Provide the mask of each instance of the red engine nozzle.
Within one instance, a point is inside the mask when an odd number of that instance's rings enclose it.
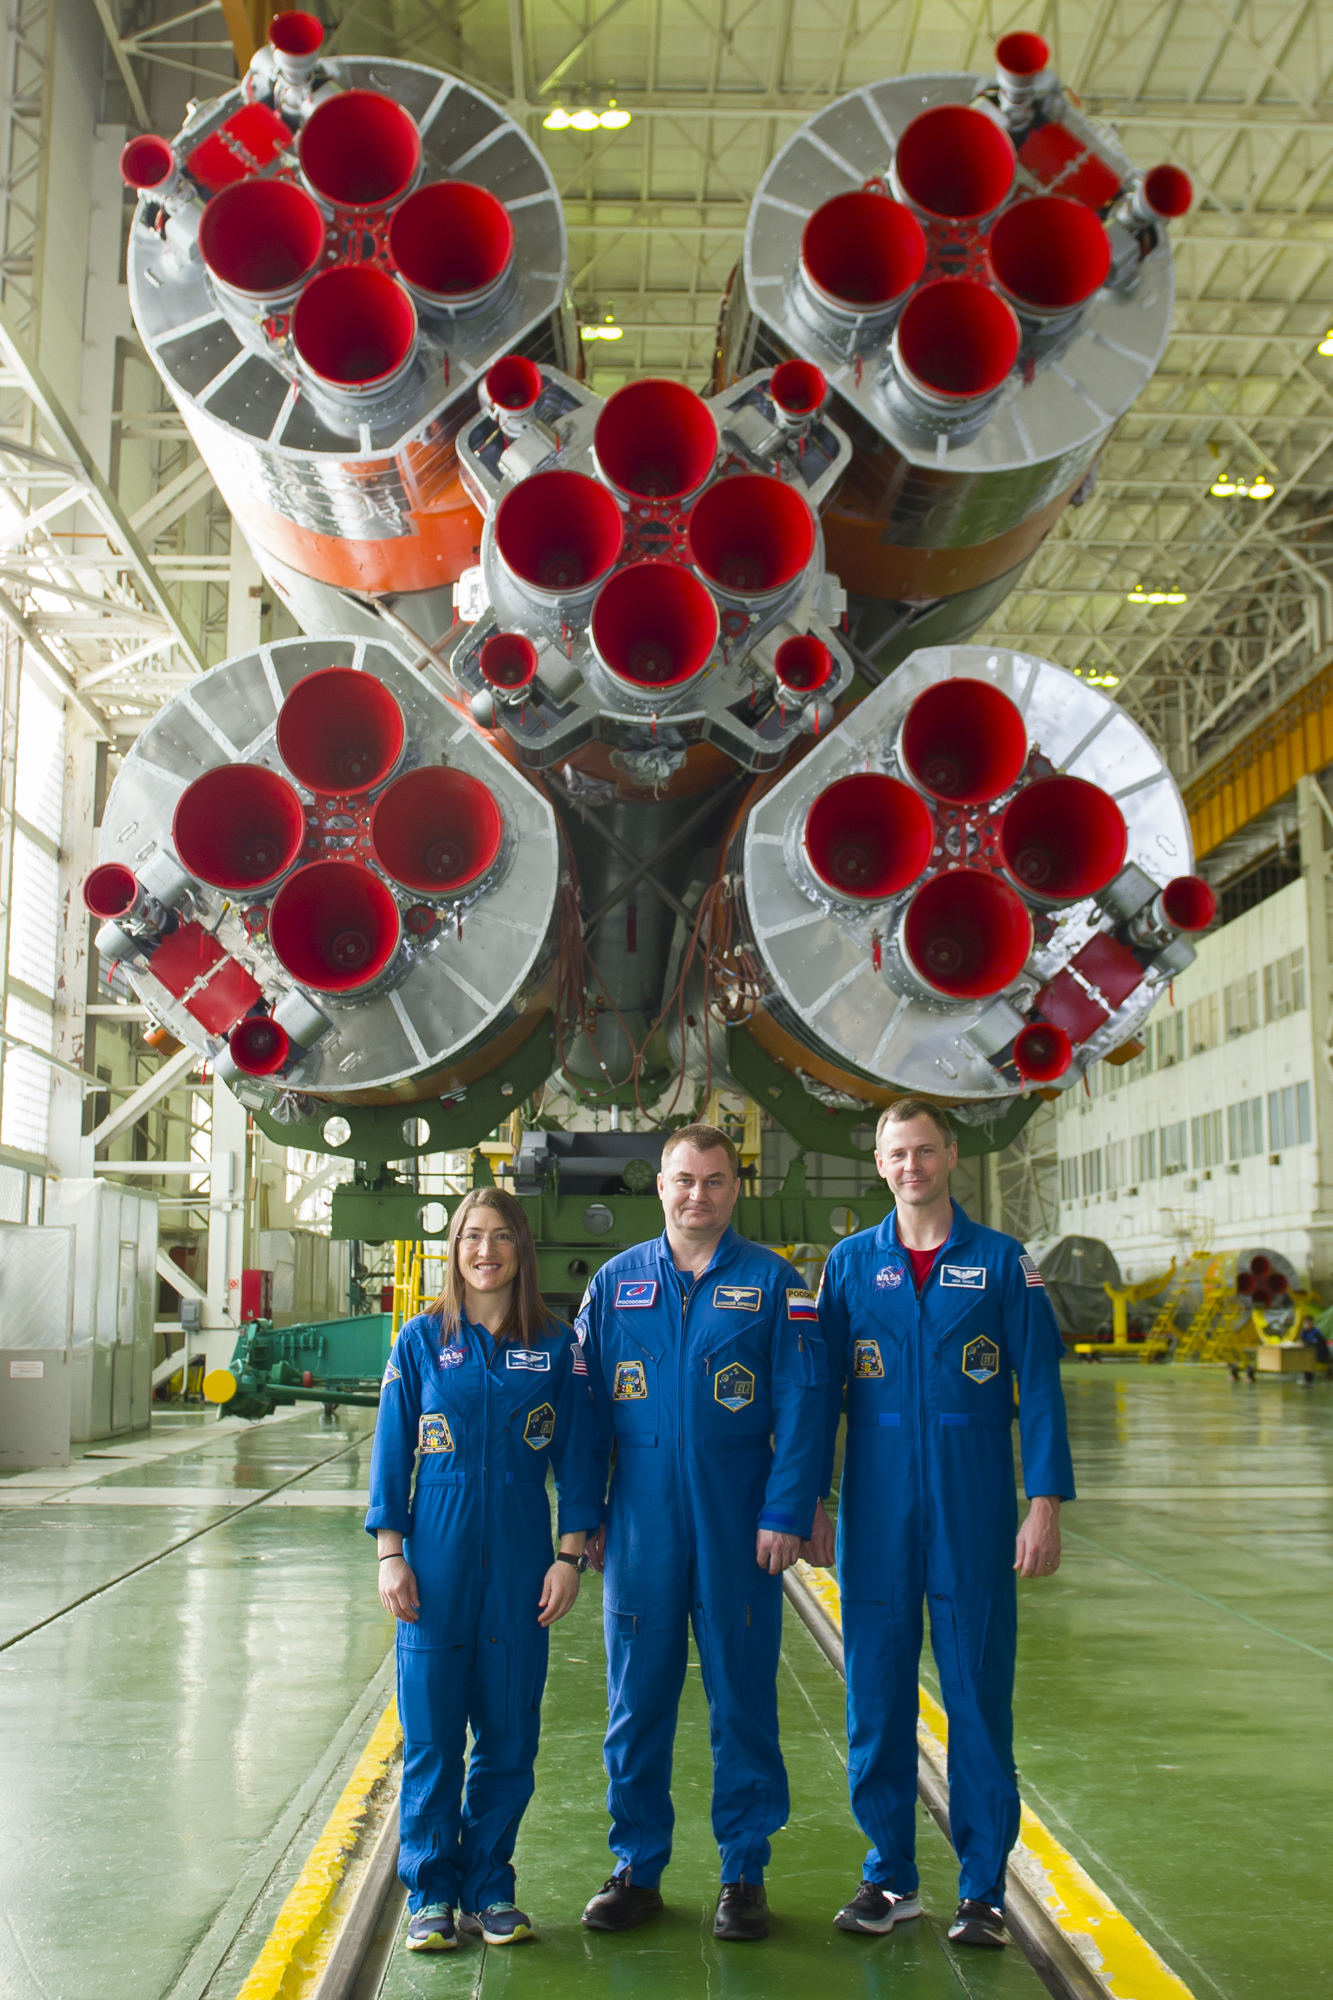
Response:
[[[215,888],[234,893],[262,890],[280,878],[298,858],[306,837],[306,819],[298,794],[282,776],[262,766],[242,763],[215,767],[192,782],[182,794],[175,809],[172,836],[180,860],[189,873]]]
[[[1279,1297],[1290,1289],[1290,1284],[1286,1275],[1279,1270],[1273,1270],[1267,1280],[1268,1289],[1274,1297]]]
[[[178,169],[174,149],[166,139],[156,134],[141,134],[130,140],[122,149],[119,160],[120,171],[126,184],[141,193],[166,192],[170,184],[174,184]]]
[[[640,690],[678,688],[702,671],[716,644],[719,628],[718,608],[708,590],[689,572],[663,560],[647,560],[622,568],[601,590],[592,609],[591,634],[596,653],[610,671]]]
[[[1249,1269],[1255,1278],[1264,1279],[1268,1278],[1272,1272],[1273,1268],[1271,1260],[1261,1253],[1251,1258]]]
[[[1251,1295],[1251,1302],[1254,1307],[1264,1311],[1272,1305],[1272,1294],[1268,1286],[1263,1286],[1256,1286]]]
[[[901,892],[920,876],[929,859],[933,842],[932,818],[919,794],[897,780],[879,773],[858,773],[834,782],[814,800],[806,817],[804,848],[816,877],[839,896],[866,902],[881,900]]]
[[[268,936],[275,955],[296,981],[315,990],[331,993],[352,992],[371,983],[391,961],[400,941],[399,911],[391,892],[377,877],[352,862],[327,860],[310,864],[293,875],[278,892],[271,909]]]
[[[498,802],[487,786],[464,771],[442,766],[422,766],[397,779],[380,797],[372,811],[370,825],[372,852],[391,879],[418,894],[444,896],[458,893],[480,879],[497,859],[505,830]]]
[[[1102,890],[1124,866],[1128,837],[1124,818],[1114,800],[1101,788],[1075,777],[1057,776],[1039,780],[1018,793],[1003,813],[999,837],[1002,864],[1019,889],[1051,902],[1072,902]]]
[[[905,295],[921,276],[927,256],[926,237],[915,215],[901,203],[866,189],[838,195],[817,208],[804,226],[799,257],[803,278],[816,297],[835,312],[861,317],[883,311]]]
[[[1050,59],[1049,45],[1039,34],[1016,30],[1001,37],[994,50],[997,66],[1005,75],[1025,83],[1048,67]]]
[[[521,355],[512,355],[501,359],[490,367],[484,379],[484,392],[492,407],[511,416],[526,416],[534,410],[542,392],[543,378],[536,364]]]
[[[989,239],[990,262],[997,283],[1019,310],[1038,317],[1054,317],[1077,309],[1105,282],[1111,266],[1111,241],[1095,212],[1082,202],[1058,196],[1039,196],[1010,205],[997,219]]]
[[[121,863],[105,863],[94,867],[84,881],[82,893],[85,906],[92,916],[102,921],[112,921],[130,915],[140,900],[142,892],[133,870]]]
[[[1016,153],[1006,133],[986,114],[964,105],[942,104],[921,112],[903,131],[894,157],[893,174],[897,187],[907,201],[933,220],[975,223],[994,212],[1009,194],[1016,170]]]
[[[1186,875],[1173,879],[1161,892],[1159,902],[1163,918],[1177,930],[1189,933],[1203,931],[1213,921],[1218,907],[1216,894],[1208,883],[1200,877]]]
[[[624,533],[623,518],[613,496],[598,481],[577,472],[549,471],[525,479],[503,498],[495,518],[495,544],[502,561],[519,583],[536,596],[548,600],[589,592],[606,576],[620,555]]]
[[[364,793],[387,780],[402,753],[405,731],[401,709],[391,691],[371,674],[336,666],[307,675],[291,689],[279,713],[276,732],[278,752],[298,782],[317,794],[346,796]]]
[[[292,337],[300,361],[327,388],[343,394],[363,395],[380,391],[391,385],[411,361],[417,342],[417,317],[409,292],[386,273],[370,264],[334,266],[307,283],[292,314]]]
[[[712,414],[700,397],[682,383],[648,378],[622,387],[610,397],[596,422],[594,445],[597,461],[606,479],[626,497],[679,502],[698,492],[714,470],[719,447],[718,429]]]
[[[802,495],[777,477],[743,472],[718,481],[699,498],[689,519],[688,542],[692,561],[716,588],[736,596],[759,597],[784,589],[802,574],[814,552],[816,537],[815,517]]]
[[[1170,164],[1163,164],[1150,169],[1145,176],[1140,191],[1144,205],[1154,217],[1164,220],[1178,219],[1188,211],[1193,199],[1193,187],[1189,176],[1182,170]]]
[[[1256,1281],[1254,1274],[1248,1270],[1237,1272],[1236,1281],[1236,1289],[1238,1294],[1249,1296],[1254,1292]]]
[[[960,869],[933,877],[914,894],[904,918],[902,936],[906,957],[927,986],[955,1000],[982,998],[1005,989],[1021,971],[1032,947],[1032,926],[1028,911],[1014,890],[994,876],[973,869]]]
[[[899,374],[908,387],[931,403],[957,406],[994,393],[1004,383],[1017,358],[1023,335],[1012,307],[988,286],[966,278],[940,278],[920,287],[905,305],[894,333],[894,354]]]
[[[341,92],[317,106],[303,126],[298,147],[301,170],[313,192],[336,208],[362,211],[382,209],[405,195],[421,168],[421,141],[414,119],[390,97],[378,92],[354,89]]]
[[[325,220],[313,198],[292,182],[252,178],[233,183],[213,196],[206,206],[199,228],[200,251],[215,281],[248,298],[270,302],[294,296],[320,262],[326,246]]]
[[[275,51],[281,55],[300,61],[312,61],[321,49],[324,38],[324,29],[318,18],[307,12],[294,9],[276,14],[269,25],[268,39]]]
[[[408,196],[395,211],[389,224],[388,248],[404,282],[425,301],[446,304],[455,309],[474,307],[489,298],[504,280],[512,264],[515,231],[507,209],[489,190],[460,180],[427,184]]]
[[[790,637],[777,648],[774,660],[775,678],[780,691],[803,701],[826,687],[836,674],[836,663],[828,647],[811,634]]]
[[[1011,700],[991,683],[970,679],[949,679],[923,691],[912,704],[902,728],[899,751],[911,776],[926,791],[955,805],[979,804],[1002,794],[1018,779],[1027,757],[1027,734],[1021,715]]]
[[[479,671],[486,684],[501,695],[512,695],[529,687],[536,678],[539,652],[533,642],[521,634],[509,633],[494,633],[484,642],[478,658]]]
[[[247,1075],[262,1077],[278,1074],[286,1065],[291,1055],[290,1037],[276,1021],[265,1015],[246,1016],[231,1032],[228,1039],[230,1054],[238,1070]]]
[[[828,392],[828,384],[823,372],[813,364],[799,360],[790,360],[780,364],[773,370],[769,386],[772,399],[779,416],[793,423],[804,422],[816,415],[825,402]]]
[[[1066,1073],[1072,1060],[1072,1046],[1065,1031],[1051,1024],[1040,1022],[1025,1027],[1015,1039],[1013,1052],[1015,1064],[1021,1077],[1028,1081],[1039,1083],[1053,1082]]]

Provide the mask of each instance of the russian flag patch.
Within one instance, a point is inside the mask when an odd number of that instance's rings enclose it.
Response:
[[[818,1316],[816,1295],[805,1289],[788,1289],[786,1294],[788,1315],[789,1320],[804,1321],[817,1321]]]
[[[1028,1254],[1024,1253],[1020,1256],[1020,1264],[1023,1270],[1027,1287],[1044,1288],[1044,1281],[1036,1263]]]

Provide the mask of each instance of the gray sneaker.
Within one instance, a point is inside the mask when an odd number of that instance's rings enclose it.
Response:
[[[837,1913],[833,1921],[836,1927],[846,1931],[879,1934],[887,1933],[899,1922],[919,1917],[922,1913],[919,1897],[915,1892],[897,1897],[874,1883],[863,1880],[855,1897]]]
[[[407,1949],[413,1951],[445,1951],[457,1949],[459,1943],[452,1906],[442,1903],[431,1903],[423,1906],[410,1917],[406,1939]]]
[[[512,1903],[496,1903],[475,1913],[461,1912],[458,1927],[464,1934],[482,1937],[487,1944],[505,1945],[531,1938],[535,1934],[531,1919]]]
[[[973,1899],[962,1899],[947,1932],[950,1942],[986,1948],[1003,1948],[1007,1942],[1002,1909]]]

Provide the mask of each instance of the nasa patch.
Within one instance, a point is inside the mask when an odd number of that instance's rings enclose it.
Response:
[[[441,1349],[439,1355],[439,1362],[442,1367],[451,1368],[463,1365],[468,1357],[468,1350],[461,1341],[455,1341]]]
[[[419,1421],[418,1449],[422,1454],[453,1453],[455,1446],[447,1419],[443,1413],[422,1414]]]
[[[548,1351],[510,1347],[506,1353],[506,1369],[528,1372],[550,1372],[550,1356]]]
[[[617,1285],[613,1303],[616,1309],[646,1309],[652,1307],[655,1302],[659,1288],[656,1280],[637,1281],[622,1280]]]
[[[713,1303],[715,1309],[736,1310],[757,1313],[761,1310],[763,1298],[762,1288],[757,1286],[740,1286],[719,1284],[714,1288]]]
[[[732,1364],[718,1372],[715,1381],[714,1396],[716,1401],[731,1410],[738,1411],[753,1402],[755,1378],[749,1369],[739,1364]]]
[[[959,1288],[982,1293],[986,1287],[986,1267],[964,1267],[942,1263],[939,1267],[939,1282],[942,1287]]]
[[[875,1288],[879,1290],[896,1289],[902,1284],[904,1277],[903,1267],[899,1265],[887,1265],[879,1269],[875,1275]]]
[[[617,1401],[640,1400],[647,1398],[646,1378],[643,1364],[635,1360],[618,1362],[615,1368],[612,1390],[612,1399]]]
[[[976,1383],[986,1383],[999,1373],[1000,1357],[998,1346],[988,1338],[980,1337],[969,1342],[964,1348],[962,1358],[962,1372]]]
[[[556,1420],[555,1411],[549,1403],[544,1403],[530,1412],[523,1433],[524,1440],[534,1451],[546,1448],[553,1438]]]
[[[881,1378],[885,1375],[878,1341],[870,1339],[860,1339],[855,1342],[853,1354],[853,1376],[859,1379]]]

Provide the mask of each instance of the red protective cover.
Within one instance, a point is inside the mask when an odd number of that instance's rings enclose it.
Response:
[[[160,944],[152,954],[150,969],[154,977],[175,997],[180,998],[203,976],[225,956],[223,949],[198,923],[190,922],[181,925]]]
[[[1144,979],[1143,968],[1132,952],[1107,933],[1098,933],[1071,961],[1071,965],[1091,985],[1095,986],[1113,1009],[1119,1007]]]
[[[150,961],[150,971],[171,995],[184,1001],[188,1012],[211,1034],[227,1034],[250,1010],[262,996],[262,989],[239,962],[229,957],[215,939],[196,922],[182,924],[156,948]]]
[[[262,997],[262,989],[238,961],[227,957],[199,992],[185,1002],[187,1009],[211,1034],[228,1034]]]
[[[1109,1018],[1107,1011],[1099,1005],[1067,970],[1063,970],[1036,995],[1035,1010],[1040,1018],[1065,1032],[1073,1044],[1084,1041]]]
[[[192,150],[186,160],[186,171],[214,192],[244,178],[266,165],[291,144],[293,135],[284,122],[266,106],[255,104],[243,106],[216,131]]]
[[[1019,151],[1019,162],[1041,185],[1042,191],[1077,200],[1095,209],[1102,209],[1118,194],[1120,182],[1112,169],[1090,151],[1064,125],[1053,123],[1041,127],[1030,135]]]

